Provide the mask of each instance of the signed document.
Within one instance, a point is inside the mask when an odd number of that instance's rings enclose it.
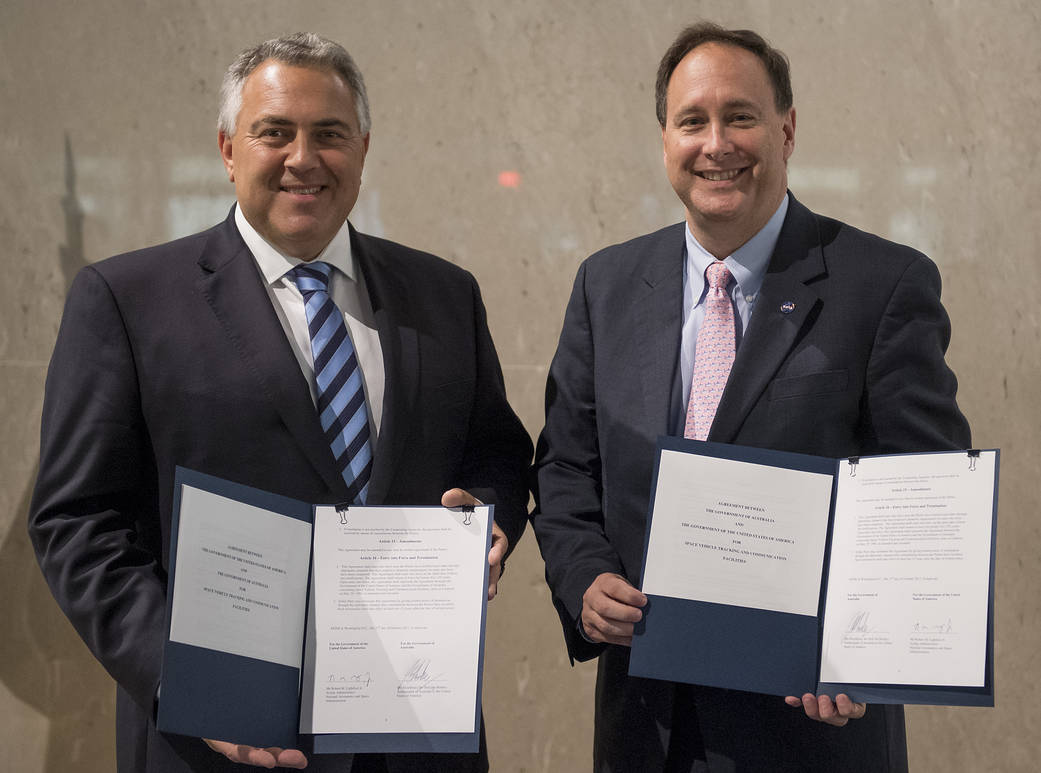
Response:
[[[480,732],[480,696],[492,506],[462,508],[311,505],[178,467],[176,480],[165,642],[157,722],[161,731],[263,747],[312,748],[315,753],[360,752],[477,752]]]
[[[660,438],[641,587],[649,602],[634,635],[629,671],[632,675],[779,695],[846,692],[857,701],[993,706],[993,572],[998,460],[997,450],[911,454],[838,460],[673,438]]]
[[[991,512],[993,495],[992,486],[979,484],[994,479],[996,459],[994,452],[981,452],[971,467],[960,454],[864,458],[850,468],[855,474],[839,475],[828,582],[821,677],[825,682],[863,682],[895,684],[984,686],[989,601],[989,576],[992,536],[990,518],[977,516]]]
[[[476,708],[485,590],[485,572],[490,520],[486,506],[470,512],[440,508],[353,507],[342,513],[331,507],[315,508],[312,629],[309,633],[300,726],[303,733],[471,733],[480,723]]]

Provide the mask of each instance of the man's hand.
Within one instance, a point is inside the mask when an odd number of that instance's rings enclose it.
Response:
[[[827,695],[815,696],[811,693],[806,693],[801,698],[793,696],[786,697],[785,701],[789,706],[796,707],[802,706],[807,716],[811,719],[819,721],[838,727],[846,725],[850,719],[860,719],[866,714],[866,704],[853,702],[845,693],[837,695],[834,701]]]
[[[634,624],[642,619],[643,614],[641,608],[647,604],[647,597],[634,587],[622,576],[614,573],[603,573],[597,577],[583,595],[581,622],[586,635],[591,641],[631,646]]]
[[[492,600],[497,595],[497,585],[502,573],[503,563],[508,547],[508,540],[502,529],[493,520],[492,527],[492,544],[488,554],[489,571],[488,588],[488,600]],[[458,488],[454,488],[443,493],[441,502],[443,507],[459,507],[465,505],[478,506],[483,504],[466,491]]]
[[[233,762],[253,765],[265,768],[272,768],[277,767],[301,769],[307,767],[307,759],[301,751],[293,749],[282,749],[277,747],[261,748],[207,739],[202,739],[210,748],[226,757]]]

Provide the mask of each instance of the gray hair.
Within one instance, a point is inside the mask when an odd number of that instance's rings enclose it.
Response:
[[[352,90],[355,98],[355,107],[360,131],[363,135],[369,133],[371,122],[368,99],[363,77],[355,62],[348,52],[339,44],[313,33],[296,33],[266,41],[241,52],[227,69],[221,85],[217,128],[227,136],[233,136],[236,128],[236,120],[242,104],[242,92],[245,81],[256,68],[266,61],[273,60],[294,66],[331,70],[343,78]]]

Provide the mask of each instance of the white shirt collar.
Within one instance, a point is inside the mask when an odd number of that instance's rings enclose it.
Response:
[[[260,235],[246,219],[237,203],[235,209],[235,222],[244,241],[252,253],[268,284],[272,286],[280,282],[288,271],[305,261],[298,258],[287,256]],[[339,270],[350,279],[354,280],[356,275],[351,249],[349,227],[346,219],[335,236],[315,259],[325,262]]]

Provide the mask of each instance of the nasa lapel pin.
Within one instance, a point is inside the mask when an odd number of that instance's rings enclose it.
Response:
[[[791,313],[796,309],[796,304],[792,301],[786,301],[780,305],[780,311],[786,315]]]

